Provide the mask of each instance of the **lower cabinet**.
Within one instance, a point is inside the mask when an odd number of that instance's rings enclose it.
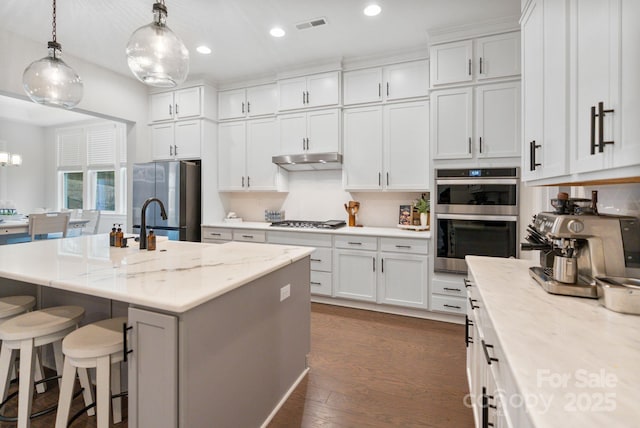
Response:
[[[335,266],[334,274],[335,284],[333,296],[336,297],[372,302],[376,302],[376,272],[377,254],[373,251],[365,251],[337,249],[334,254]]]
[[[227,242],[233,241],[233,231],[230,229],[226,229],[203,226],[201,228],[201,242],[206,243],[210,243],[221,244]]]
[[[430,300],[431,302],[430,310],[434,311],[452,313],[463,315],[467,312],[466,301],[466,293],[462,275],[437,273],[432,276],[430,288],[431,294]]]
[[[178,426],[178,317],[135,308],[128,308],[128,325],[130,326],[128,364],[128,426],[135,427],[174,428]],[[157,373],[162,375],[154,376],[141,376],[142,373]]]

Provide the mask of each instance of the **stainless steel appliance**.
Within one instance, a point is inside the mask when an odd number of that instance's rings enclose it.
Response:
[[[150,198],[157,198],[162,201],[166,209],[167,219],[162,218],[160,209],[158,204],[149,205],[147,210],[146,229],[153,229],[156,234],[162,236],[168,236],[170,240],[193,241],[200,242],[201,212],[200,164],[196,162],[186,161],[166,161],[137,164],[133,165],[133,206],[132,210],[133,220],[133,233],[140,233],[142,208],[146,200]]]
[[[434,219],[436,234],[436,250],[434,270],[440,272],[466,273],[467,269],[465,259],[465,255],[473,255],[503,257],[518,257],[519,168],[481,168],[477,169],[436,169],[436,196],[434,214]]]
[[[282,221],[278,221],[271,224],[272,227],[301,228],[324,229],[335,229],[346,226],[346,222],[342,220],[316,221],[296,220],[286,220]]]
[[[522,250],[540,250],[540,267],[530,267],[530,274],[548,293],[584,297],[597,298],[596,277],[620,277],[631,276],[640,272],[640,223],[637,218],[621,216],[558,214],[547,212],[536,214],[532,225],[528,226],[529,235],[525,238],[528,242],[522,244]]]

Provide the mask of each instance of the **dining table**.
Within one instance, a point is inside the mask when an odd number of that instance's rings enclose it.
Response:
[[[22,242],[28,242],[29,234],[29,222],[28,217],[16,215],[14,219],[0,218],[0,245]],[[81,234],[82,230],[89,221],[88,219],[75,218],[71,218],[68,227],[67,236],[73,236]]]

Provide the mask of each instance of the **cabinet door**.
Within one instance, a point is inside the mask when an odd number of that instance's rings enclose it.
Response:
[[[244,190],[245,186],[245,122],[235,122],[231,123],[221,123],[218,128],[219,132],[218,147],[218,170],[219,175],[218,180],[219,190],[224,191],[233,191]]]
[[[342,104],[347,105],[370,102],[382,101],[382,68],[372,68],[370,69],[358,70],[343,73],[344,99]]]
[[[334,297],[340,297],[350,299],[374,302],[376,301],[376,273],[377,265],[376,253],[364,251],[338,250],[334,250],[334,255],[335,259],[334,266]]]
[[[303,153],[306,147],[307,129],[307,118],[306,113],[297,113],[293,114],[283,115],[279,117],[280,140],[280,154],[294,154]]]
[[[382,253],[380,259],[380,268],[378,274],[378,295],[377,302],[379,303],[426,309],[428,308],[428,257],[403,254]]]
[[[167,123],[165,124],[160,124],[151,126],[152,155],[154,160],[174,159],[173,147],[174,141],[174,123]]]
[[[245,116],[246,108],[245,89],[236,89],[238,90],[220,91],[218,97],[219,119],[224,119],[241,118]]]
[[[277,122],[275,118],[247,121],[246,126],[246,133],[247,137],[246,148],[247,181],[246,183],[248,190],[262,191],[271,190],[277,190],[277,180],[278,166],[272,162],[272,156],[277,154],[279,146]]]
[[[128,324],[131,328],[129,335],[129,340],[131,352],[128,357],[128,382],[129,392],[128,396],[129,404],[128,425],[134,427],[145,427],[172,428],[178,426],[178,321],[176,317],[140,309],[128,308]]]
[[[201,87],[193,87],[195,88],[190,88],[179,90],[175,92],[175,115],[176,119],[182,119],[186,118],[197,117],[202,114],[201,101]]]
[[[153,122],[173,119],[174,115],[174,92],[166,92],[150,95],[150,121]]]
[[[306,145],[308,153],[341,152],[340,135],[340,117],[339,110],[321,110],[307,113],[307,141]]]
[[[540,1],[532,0],[521,22],[522,36],[522,65],[522,94],[523,98],[522,109],[523,125],[522,174],[523,180],[534,179],[541,175],[542,161],[542,147],[547,145],[543,140],[543,75],[544,71],[543,50],[543,8]]]
[[[247,88],[247,106],[246,110],[248,116],[252,117],[270,114],[274,114],[277,109],[277,88],[276,84],[271,84],[267,85],[264,85]]]
[[[436,45],[430,48],[430,70],[431,86],[463,82],[468,82],[472,80],[472,40]]]
[[[472,157],[471,147],[472,127],[472,88],[461,88],[450,90],[434,92],[431,95],[431,137],[430,142],[434,149],[434,159],[468,159]]]
[[[520,123],[520,82],[501,84],[483,85],[476,87],[476,135],[478,139],[478,149],[477,154],[479,158],[519,157],[521,144]]]
[[[382,157],[383,153],[382,144],[382,107],[377,106],[352,109],[345,109],[343,113],[344,117],[344,148],[343,171],[343,187],[347,190],[373,190],[382,188]]]
[[[306,82],[306,77],[300,77],[302,78],[284,79],[277,82],[279,96],[279,110],[285,110],[301,108],[305,107],[306,95],[305,93],[307,89]]]
[[[386,100],[393,100],[414,97],[428,96],[429,87],[429,69],[428,60],[403,63],[384,68],[385,80],[385,85],[384,92]]]
[[[181,121],[175,123],[174,156],[179,159],[199,159],[201,156],[201,140],[202,131],[201,127],[202,123],[201,120],[194,120],[190,121]]]
[[[614,112],[606,114],[603,121],[603,129],[604,141],[616,141],[619,135],[616,131],[620,121],[618,89],[619,61],[619,12],[618,7],[621,0],[581,0],[571,2],[572,33],[575,58],[574,68],[572,72],[573,92],[571,98],[575,103],[573,110],[576,121],[575,138],[572,142],[571,173],[597,171],[605,166],[605,155],[610,152],[611,147],[605,147],[602,153],[596,147],[595,154],[591,154],[591,132],[592,127],[591,108],[600,102],[604,102],[604,109],[614,109]],[[599,117],[595,121],[595,137],[597,142],[599,129],[598,125]]]
[[[476,39],[476,61],[478,74],[477,75],[478,80],[495,78],[512,76],[516,76],[520,74],[520,66],[521,62],[520,49],[520,32],[515,32],[503,34]]]
[[[339,72],[331,72],[309,76],[307,78],[307,89],[306,107],[316,107],[334,105],[339,104]]]
[[[390,190],[425,190],[429,188],[430,157],[429,140],[429,101],[388,105],[384,107],[384,152],[385,174],[383,178],[386,188]]]

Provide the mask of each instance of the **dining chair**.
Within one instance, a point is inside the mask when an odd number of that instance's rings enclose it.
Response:
[[[93,235],[98,233],[100,217],[101,217],[101,210],[82,210],[80,218],[84,220],[89,220],[89,222],[84,225],[82,232],[83,235]]]
[[[70,212],[51,212],[53,213],[31,214],[29,216],[29,233],[31,240],[35,240],[37,235],[47,235],[47,239],[49,233],[62,233],[62,238],[67,236],[68,227],[71,214]]]

